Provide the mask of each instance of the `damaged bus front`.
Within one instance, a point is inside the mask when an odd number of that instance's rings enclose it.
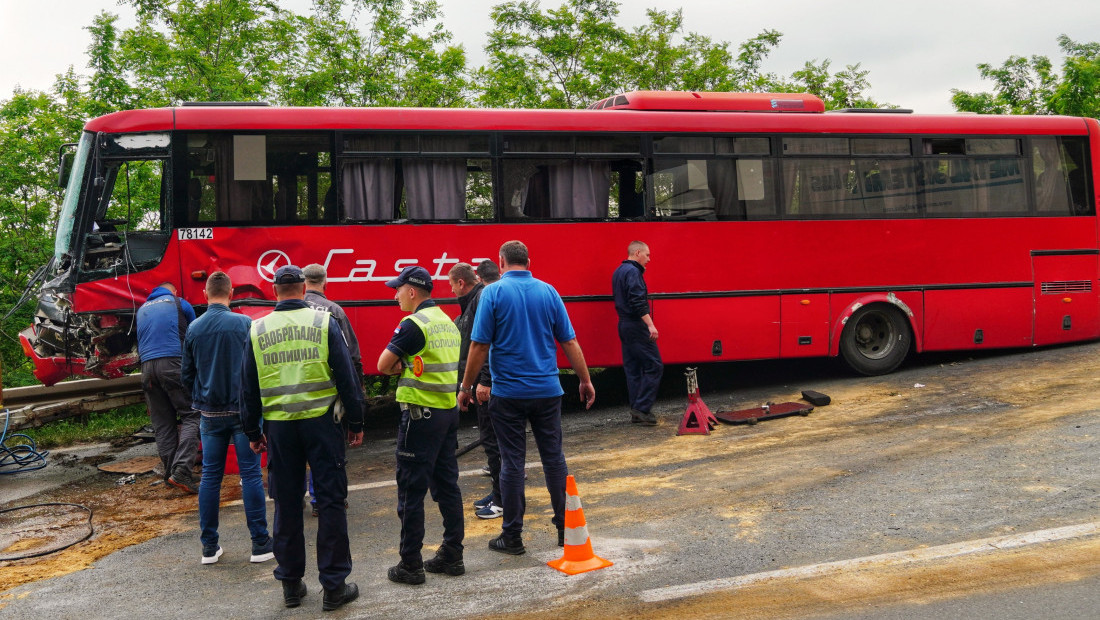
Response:
[[[91,122],[72,152],[62,154],[58,178],[65,188],[51,261],[32,278],[28,291],[38,288],[38,302],[32,325],[21,332],[20,338],[25,354],[35,363],[35,376],[47,386],[73,375],[116,378],[138,366],[134,320],[137,308],[155,285],[179,280],[178,263],[163,260],[170,246],[171,142],[169,130],[117,133],[95,131]]]

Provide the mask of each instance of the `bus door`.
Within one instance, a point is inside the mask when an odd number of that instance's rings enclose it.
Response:
[[[1097,292],[1097,264],[1099,251],[1095,250],[1032,251],[1035,319],[1034,328],[1034,345],[1043,345],[1094,338],[1100,335],[1100,305]]]

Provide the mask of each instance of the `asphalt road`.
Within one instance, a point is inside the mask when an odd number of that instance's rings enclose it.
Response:
[[[1000,354],[921,356],[887,377],[859,378],[826,361],[725,364],[701,368],[701,395],[713,411],[797,398],[803,388],[829,393],[834,402],[810,415],[718,428],[709,435],[675,436],[686,403],[679,368],[670,368],[657,411],[662,424],[654,429],[631,425],[614,370],[601,377],[595,410],[567,412],[564,423],[569,471],[575,474],[595,552],[615,565],[569,578],[544,564],[559,557],[539,463],[529,463],[526,556],[501,556],[485,548],[501,522],[478,520],[468,511],[465,577],[430,576],[426,585],[414,587],[388,583],[385,569],[398,561],[392,436],[380,433],[350,455],[352,549],[361,598],[331,616],[386,618],[549,617],[938,618],[1081,618],[1100,610],[1100,502],[1097,498],[1100,413],[1095,397],[1099,343]],[[0,615],[58,618],[219,617],[317,617],[321,599],[312,560],[307,569],[308,596],[298,610],[285,610],[271,564],[250,565],[242,508],[233,504],[223,507],[221,533],[225,554],[217,565],[202,566],[193,499],[175,498],[183,508],[176,517],[147,515],[143,519],[174,518],[174,531],[107,554],[83,570],[0,589]],[[463,496],[469,503],[485,494],[489,479],[477,475],[484,458],[476,449],[460,459]],[[428,504],[428,556],[442,534],[438,512]],[[32,565],[0,563],[0,580],[6,574]],[[307,543],[311,553],[314,522],[307,516]],[[464,445],[477,436],[469,426],[459,436]],[[92,539],[103,541],[113,534],[106,526]]]

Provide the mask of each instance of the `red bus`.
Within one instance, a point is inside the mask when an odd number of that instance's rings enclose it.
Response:
[[[792,94],[634,92],[608,98],[584,110],[286,108],[220,104],[119,112],[89,121],[73,154],[51,262],[43,270],[36,321],[20,335],[40,380],[50,384],[70,375],[114,376],[137,365],[133,322],[136,309],[155,285],[167,280],[201,310],[203,280],[214,270],[225,270],[235,283],[233,307],[252,316],[271,310],[271,273],[284,263],[327,265],[330,297],[345,307],[367,357],[384,347],[401,314],[384,282],[408,264],[421,264],[437,279],[436,298],[448,302],[446,275],[453,263],[495,259],[501,242],[520,238],[531,250],[534,272],[562,293],[591,366],[621,364],[609,279],[632,239],[644,240],[654,253],[647,277],[664,360],[673,363],[840,355],[861,374],[890,373],[911,352],[1016,347],[1095,339],[1100,335],[1096,185],[1100,127],[1093,119],[1046,116],[919,115],[893,110],[829,112],[815,96]]]

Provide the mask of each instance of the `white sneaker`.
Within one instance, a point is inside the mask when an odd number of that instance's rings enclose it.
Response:
[[[476,511],[475,514],[478,518],[485,519],[493,519],[502,517],[503,513],[503,508],[490,501],[489,503],[482,508]]]
[[[223,553],[223,551],[219,544],[215,551],[208,548],[204,548],[201,562],[203,565],[216,564]]]

